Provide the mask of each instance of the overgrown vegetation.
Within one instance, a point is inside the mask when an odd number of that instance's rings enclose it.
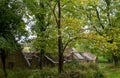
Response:
[[[107,78],[119,78],[120,76],[119,72],[120,74],[120,66],[117,66],[117,67],[110,63],[100,63],[99,66],[100,70],[104,71],[104,73],[105,73]]]
[[[8,78],[106,78],[103,72],[104,71],[99,71],[99,68],[96,64],[90,63],[89,64],[85,63],[72,62],[72,63],[65,64],[64,68],[64,72],[63,72],[60,74],[58,74],[57,67],[52,68],[46,67],[43,68],[43,70],[36,69],[32,70],[28,69],[22,70],[21,69],[15,70],[8,70],[6,71],[10,74],[8,74]],[[0,69],[0,77],[4,76],[3,75],[2,71]]]
[[[65,64],[64,69],[66,70],[63,73],[59,74],[58,75],[57,67],[52,68],[44,67],[43,70],[35,69],[34,70],[28,69],[20,70],[22,69],[10,70],[8,68],[7,72],[10,74],[8,74],[8,78],[119,78],[120,76],[120,69],[119,65],[118,67],[116,67],[112,64],[103,63],[99,63],[99,66],[96,66],[96,64],[90,64],[92,63],[86,64],[80,64],[73,62],[75,63]],[[2,70],[0,68],[0,78],[4,78],[4,74]]]
[[[4,72],[4,74],[0,69],[0,77],[4,77],[5,76],[7,78],[7,71],[8,73],[8,78],[39,78],[37,77],[44,78],[65,78],[63,77],[72,78],[105,78],[104,71],[108,77],[108,78],[115,77],[119,72],[117,69],[119,64],[120,58],[120,22],[120,0],[0,0],[0,53],[2,68]],[[7,57],[5,56],[9,56],[9,53],[12,52],[22,51],[21,45],[27,43],[28,43],[30,47],[30,49],[40,53],[38,57],[37,58],[39,62],[39,65],[38,65],[41,70],[35,69],[37,70],[30,69],[22,70],[9,70],[8,68],[6,73],[6,61]],[[106,64],[105,64],[105,68],[102,64],[99,64],[100,68],[93,64],[85,63],[84,64],[74,61],[64,66],[64,59],[63,55],[66,48],[67,47],[74,47],[78,49],[80,51],[87,52],[91,52],[97,55],[99,58],[98,62],[105,63],[111,63],[109,64],[115,63],[113,64],[117,67],[112,67]],[[43,58],[45,53],[50,53],[54,55],[55,59],[59,62],[57,67],[51,68],[45,67]],[[34,38],[30,37],[32,36],[36,36]],[[55,56],[57,55],[58,57]],[[58,66],[58,71],[57,69]]]

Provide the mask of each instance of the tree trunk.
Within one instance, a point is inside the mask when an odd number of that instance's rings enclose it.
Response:
[[[62,36],[61,31],[61,11],[60,4],[60,0],[58,0],[58,20],[57,24],[58,30],[58,54],[59,58],[58,71],[60,74],[63,70],[63,50],[62,43],[62,39],[61,34]]]
[[[3,69],[5,77],[6,78],[7,78],[7,74],[6,67],[6,54],[4,50],[2,49],[0,50],[1,52],[1,58]]]
[[[46,47],[46,44],[44,43],[45,41],[45,37],[43,32],[42,32],[40,37],[43,39],[41,39],[40,48],[40,55],[39,59],[40,57],[39,64],[40,69],[42,69],[44,64],[44,55]]]
[[[118,64],[119,59],[118,58],[117,56],[113,54],[112,56],[113,58],[114,65],[117,66]]]
[[[40,69],[43,69],[43,66],[44,62],[43,64],[44,58],[44,52],[40,52],[40,55],[39,66]]]

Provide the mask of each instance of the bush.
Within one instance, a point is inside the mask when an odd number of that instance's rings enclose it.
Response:
[[[99,69],[97,65],[98,64],[92,63],[77,63],[73,62],[68,64],[67,64],[64,66],[65,72],[61,74],[63,75],[60,76],[60,78],[104,78],[104,74],[102,72],[98,71]]]
[[[59,78],[88,78],[86,76],[86,72],[84,71],[67,71],[65,72],[61,74],[60,74]]]
[[[94,78],[105,78],[105,74],[104,76],[103,72],[99,71],[97,71],[94,76]]]
[[[98,65],[95,63],[88,63],[88,68],[90,68],[94,70],[99,70]]]

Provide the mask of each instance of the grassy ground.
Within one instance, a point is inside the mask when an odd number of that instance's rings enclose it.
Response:
[[[120,78],[120,66],[115,67],[113,64],[100,63],[99,66],[102,71],[104,71],[104,73],[105,73],[107,78]]]
[[[43,70],[36,69],[32,70],[34,69],[24,69],[22,70],[23,69],[13,70],[7,69],[8,74],[8,78],[103,78],[103,77],[102,73],[98,70],[98,66],[95,65],[97,64],[89,63],[90,64],[86,63],[81,64],[83,63],[73,62],[71,63],[65,64],[64,67],[64,72],[63,72],[60,74],[58,74],[57,67],[52,68],[46,67],[43,68]],[[4,76],[4,74],[2,70],[0,70],[0,78],[3,78]]]
[[[22,69],[18,70],[7,70],[8,74],[9,77],[7,78],[58,78],[57,67],[53,68],[46,68],[42,70],[37,69],[37,70],[26,69],[20,70]],[[76,64],[71,64],[73,65],[69,64],[71,65],[67,65],[63,66],[67,69],[64,70],[68,70],[64,73],[62,74],[64,75],[60,75],[63,77],[58,77],[60,78],[67,78],[65,77],[70,78],[102,78],[100,77],[91,77],[87,76],[89,77],[84,77],[84,74],[87,75],[85,74],[89,75],[94,74],[95,71],[93,70],[97,68],[94,68],[94,65],[89,65],[89,66],[85,64],[83,67],[83,65],[81,66],[80,67],[78,63],[78,65]],[[120,78],[120,66],[118,67],[116,67],[112,64],[102,63],[97,64],[99,65],[99,71],[103,71],[103,72],[106,76],[103,78]],[[4,75],[3,71],[0,69],[0,78],[3,78]],[[74,76],[76,77],[67,77],[70,75],[71,76],[75,75]],[[83,77],[79,77],[81,76],[83,75]],[[90,73],[90,74],[87,73],[91,72]],[[99,73],[98,75],[100,75]]]

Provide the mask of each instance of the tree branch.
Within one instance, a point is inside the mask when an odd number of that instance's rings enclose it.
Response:
[[[58,21],[58,19],[56,13],[55,15],[55,11],[57,3],[57,1],[52,9],[51,5],[48,3],[47,3],[51,10],[55,18],[56,24]]]
[[[101,35],[102,35],[98,29],[94,26],[93,27],[98,34]],[[92,15],[91,17],[91,11],[89,16],[87,12],[87,17],[91,22],[92,18],[91,20]],[[90,25],[91,25],[91,24],[90,23]]]
[[[105,0],[106,4],[107,4],[106,9],[107,7],[107,16],[110,27],[111,25],[110,13],[110,2],[111,4],[110,0]]]
[[[74,40],[81,38],[82,39],[88,39],[88,37],[75,37],[71,39],[70,39],[66,42],[64,47],[63,48],[63,52],[64,52],[69,43],[73,41]],[[92,38],[92,40],[97,40],[94,38]]]
[[[99,23],[102,28],[103,30],[104,28],[104,27],[102,23],[101,24],[101,20],[100,15],[96,6],[95,5],[95,9],[97,16],[97,17],[99,21]]]
[[[94,25],[93,27],[98,34],[102,36],[102,35]]]
[[[68,40],[63,48],[63,52],[64,52],[69,43],[78,38],[76,37],[73,38],[69,40]]]

